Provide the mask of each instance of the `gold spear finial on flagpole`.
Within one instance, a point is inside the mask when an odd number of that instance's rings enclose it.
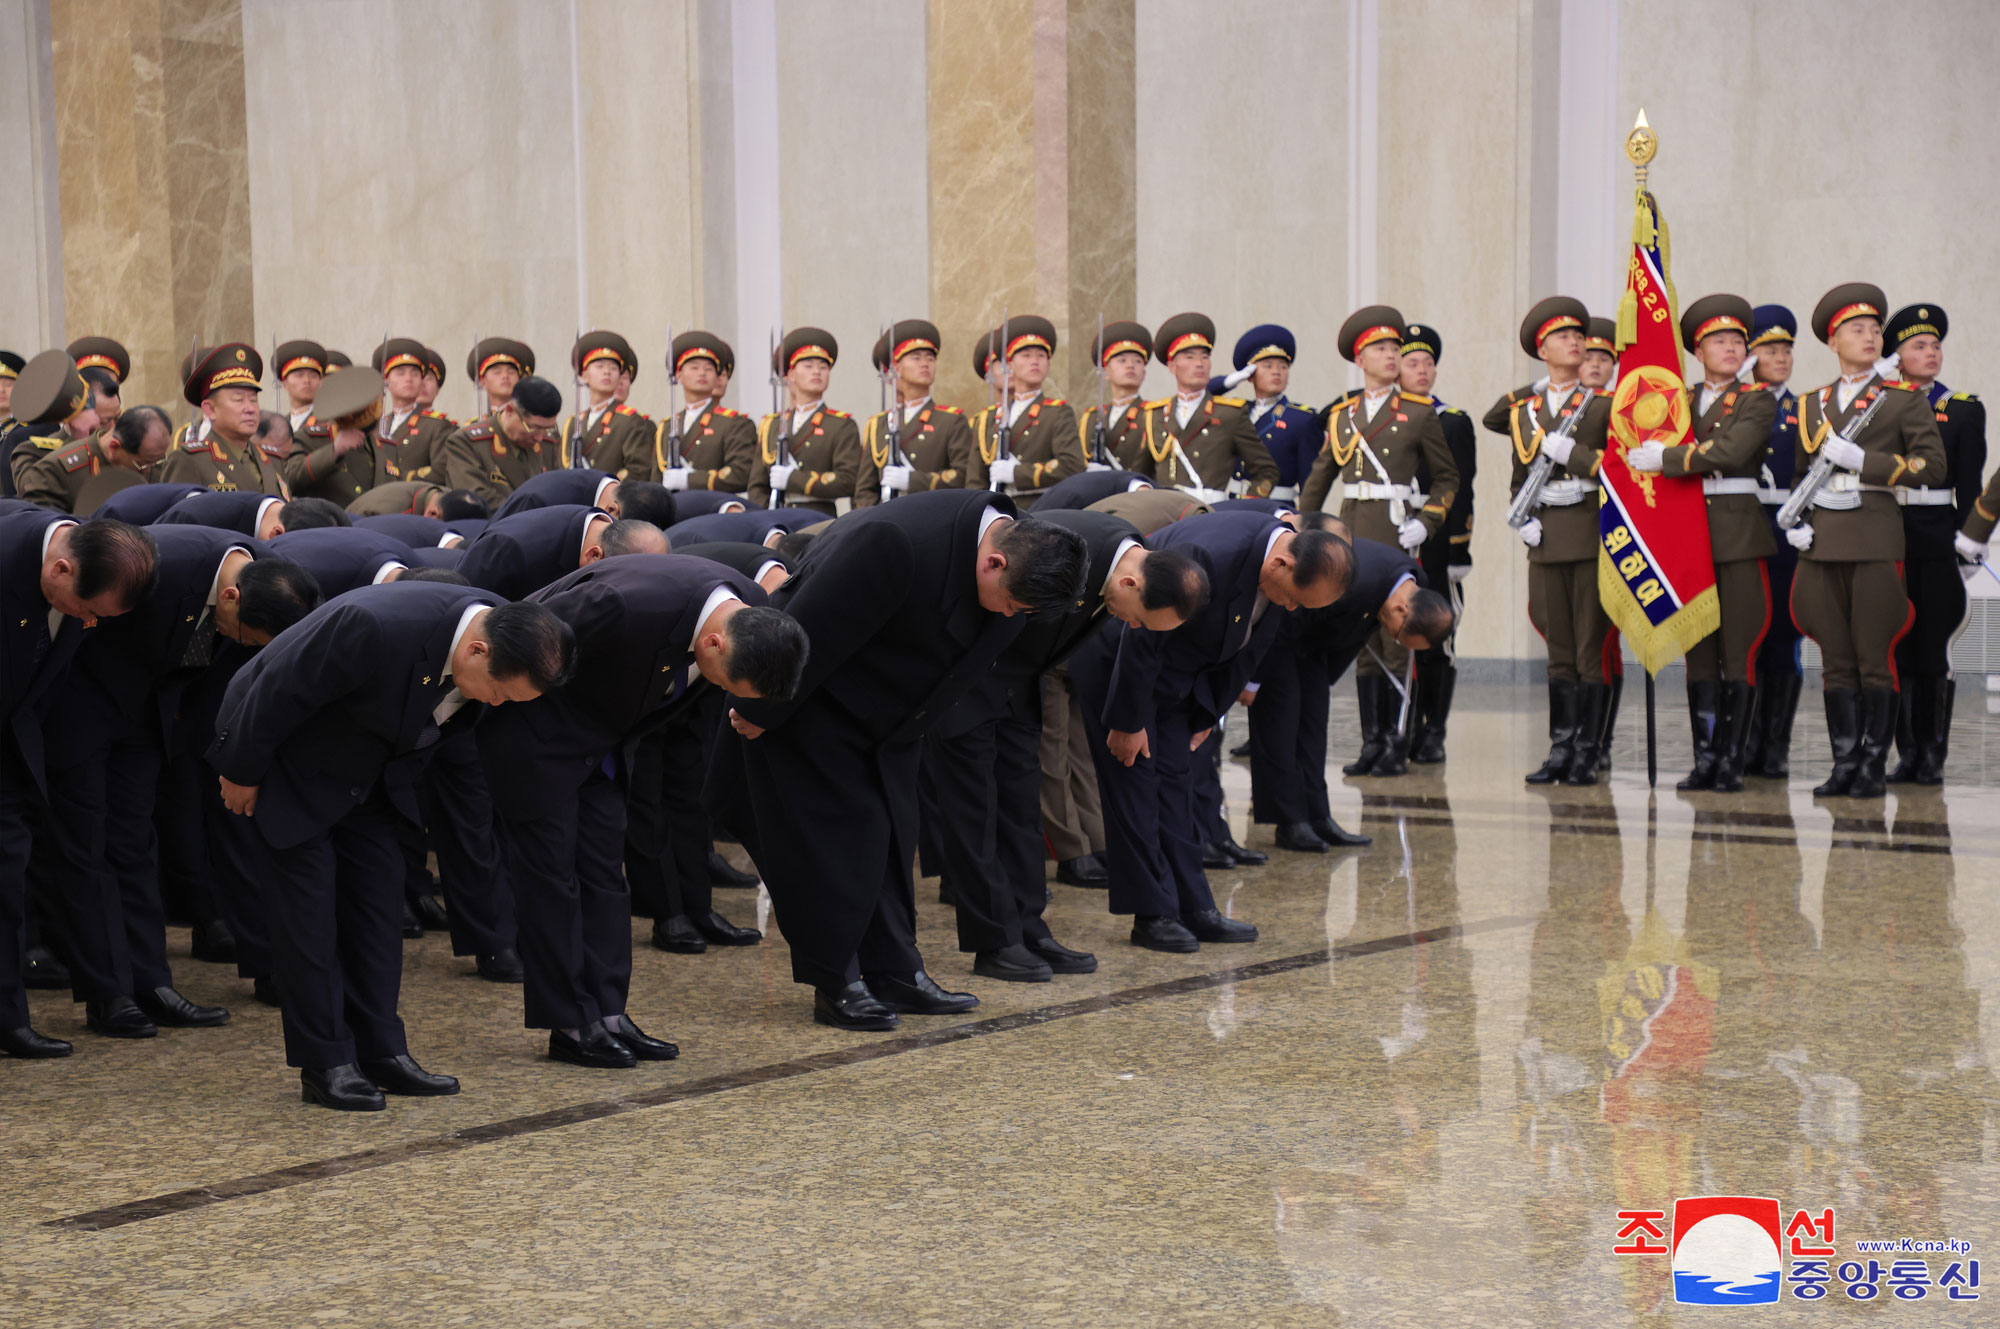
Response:
[[[1646,187],[1650,163],[1658,151],[1658,141],[1647,120],[1645,112],[1641,107],[1634,127],[1625,140],[1625,149],[1628,159],[1634,164],[1638,185],[1642,190]]]

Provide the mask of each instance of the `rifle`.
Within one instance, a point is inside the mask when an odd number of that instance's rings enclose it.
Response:
[[[475,399],[476,412],[475,419],[483,418],[489,414],[491,409],[489,398],[483,383],[483,373],[478,372],[481,368],[477,352],[482,340],[475,332],[475,345],[473,358]]]
[[[1096,362],[1094,366],[1097,383],[1097,407],[1092,426],[1088,462],[1091,468],[1118,469],[1115,459],[1109,452],[1107,445],[1108,383],[1104,370],[1103,356],[1104,348],[1104,318],[1101,310],[1098,319],[1098,332],[1094,348]]]
[[[1011,368],[1006,356],[1009,339],[1010,316],[1003,305],[1003,318],[997,350],[1001,356],[1001,399],[995,427],[995,460],[1011,459],[1010,435],[1011,429]],[[989,487],[994,492],[1002,492],[1005,487],[1002,482],[992,481]]]
[[[1547,452],[1545,440],[1514,499],[1506,518],[1506,524],[1517,531],[1533,518],[1534,509],[1540,506],[1542,495],[1556,464]],[[1557,427],[1553,436],[1569,438],[1596,394],[1596,389],[1584,389],[1576,407]]]
[[[788,403],[781,406],[779,387],[778,356],[782,340],[781,330],[774,330],[771,337],[770,375],[773,415],[773,430],[775,437],[774,466],[792,465],[791,440],[791,414]],[[767,509],[776,509],[785,505],[783,490],[771,484],[767,498]]]
[[[584,441],[586,418],[586,393],[581,367],[575,367],[573,373],[574,413],[572,417],[573,442],[568,437],[563,441],[569,456],[567,464],[569,468],[587,468]],[[575,341],[580,342],[583,334],[579,326]],[[573,350],[573,361],[578,358]]]
[[[1781,529],[1790,530],[1797,526],[1821,489],[1829,482],[1836,468],[1823,443],[1805,477],[1795,483],[1787,500],[1780,508],[1776,520]],[[1850,421],[1837,437],[1852,444],[1887,398],[1887,389],[1883,388],[1860,416]]]
[[[668,469],[680,469],[683,465],[682,422],[681,412],[675,404],[675,392],[677,381],[677,366],[669,364],[669,416],[665,462]],[[674,335],[672,325],[668,327],[669,359],[671,363]]]
[[[890,379],[895,373],[895,359],[894,322],[889,323],[887,346],[890,360],[881,375],[884,429],[888,432],[885,468],[895,466],[907,467],[909,463],[901,450],[899,440],[902,410],[899,390],[892,401],[889,388]],[[897,494],[885,480],[881,492],[881,502],[888,503]]]

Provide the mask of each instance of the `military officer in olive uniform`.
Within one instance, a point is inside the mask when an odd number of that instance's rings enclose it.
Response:
[[[972,430],[962,410],[934,402],[931,393],[941,341],[936,325],[922,319],[894,321],[873,347],[872,359],[879,374],[892,379],[892,409],[872,416],[863,427],[863,460],[853,506],[868,507],[896,494],[965,487],[975,446]],[[889,456],[892,422],[898,460]]]
[[[1476,433],[1468,413],[1439,399],[1433,391],[1441,358],[1442,336],[1433,326],[1415,322],[1406,325],[1400,346],[1399,387],[1405,396],[1431,405],[1458,472],[1458,488],[1439,529],[1426,540],[1418,557],[1430,587],[1443,591],[1451,603],[1455,623],[1463,620],[1464,604],[1462,585],[1471,568],[1471,539],[1477,458]],[[1409,761],[1427,764],[1443,761],[1448,718],[1455,693],[1455,634],[1417,656]],[[1435,492],[1435,477],[1421,464],[1415,480],[1421,492]]]
[[[1129,321],[1108,323],[1093,344],[1093,356],[1103,376],[1105,404],[1088,406],[1079,420],[1080,444],[1090,466],[1135,470],[1145,440],[1141,421],[1144,411],[1140,395],[1153,347],[1152,334],[1140,323]],[[1099,415],[1103,417],[1101,441],[1099,437]]]
[[[1886,299],[1878,286],[1848,282],[1826,293],[1813,312],[1811,328],[1836,353],[1840,378],[1803,396],[1794,461],[1801,476],[1823,456],[1836,468],[1814,497],[1807,517],[1785,533],[1801,556],[1793,587],[1793,611],[1801,630],[1818,644],[1822,653],[1824,700],[1835,767],[1814,796],[1880,797],[1884,792],[1886,754],[1899,710],[1893,649],[1912,611],[1898,571],[1907,547],[1895,486],[1932,486],[1945,477],[1946,462],[1934,410],[1922,392],[1907,383],[1885,380],[1874,369],[1882,351]]]
[[[674,337],[667,364],[684,394],[680,412],[659,422],[654,435],[655,468],[662,483],[670,490],[711,490],[740,494],[746,490],[757,454],[757,428],[748,416],[722,405],[722,394],[735,366],[733,350],[724,340],[707,331],[693,330]]]
[[[579,338],[572,349],[572,366],[589,400],[579,401],[577,413],[563,423],[560,467],[598,469],[624,480],[648,481],[655,478],[654,425],[649,418],[617,400],[616,393],[624,374],[637,372],[636,356],[627,340],[615,332],[593,331]]]
[[[489,378],[503,379],[507,400],[494,410],[447,436],[438,449],[445,489],[468,489],[496,510],[513,490],[532,476],[554,469],[560,453],[559,421],[562,403],[561,393],[552,383],[533,375],[518,377],[489,370]]]
[[[72,341],[67,348],[68,353],[76,362],[80,372],[92,369],[100,369],[110,374],[116,384],[121,387],[130,375],[131,365],[130,354],[122,344],[112,338],[99,336],[85,336]],[[112,421],[104,420],[107,425]]]
[[[1144,404],[1141,451],[1134,469],[1159,485],[1184,489],[1211,504],[1227,497],[1236,480],[1246,496],[1269,497],[1279,478],[1278,468],[1256,433],[1244,398],[1216,396],[1208,392],[1215,332],[1212,319],[1190,311],[1163,321],[1156,336],[1154,354],[1175,376],[1176,394]]]
[[[19,354],[9,350],[0,350],[0,436],[4,434],[16,421],[11,404],[12,392],[21,370],[27,361]]]
[[[1604,668],[1604,647],[1610,624],[1598,591],[1598,479],[1611,411],[1610,395],[1586,388],[1581,381],[1589,316],[1581,301],[1556,295],[1534,305],[1520,327],[1520,342],[1526,354],[1544,361],[1547,375],[1502,397],[1483,417],[1484,428],[1509,437],[1514,453],[1510,492],[1518,492],[1537,456],[1546,450],[1554,466],[1537,506],[1518,532],[1529,553],[1529,613],[1547,645],[1550,752],[1543,765],[1526,777],[1529,783],[1595,784],[1609,695]]]
[[[747,493],[751,506],[770,506],[774,488],[782,506],[807,508],[831,518],[837,514],[835,499],[853,499],[861,468],[862,447],[857,427],[849,414],[825,406],[823,399],[838,352],[837,341],[823,329],[802,326],[786,334],[777,351],[772,373],[782,376],[788,388],[788,409],[762,418],[758,430],[758,449]]]
[[[0,454],[6,458],[4,497],[19,497],[19,486],[36,462],[96,433],[98,422],[91,391],[74,362],[65,351],[49,350],[28,361],[15,380],[13,403],[21,415],[0,441]]]
[[[1266,324],[1255,326],[1241,336],[1233,349],[1234,374],[1210,378],[1210,391],[1221,396],[1247,380],[1251,389],[1250,418],[1278,470],[1278,480],[1269,497],[1284,503],[1298,503],[1301,489],[1323,447],[1324,427],[1316,411],[1292,402],[1286,394],[1297,347],[1292,331],[1280,325]]]
[[[290,497],[277,461],[254,441],[262,417],[259,395],[263,365],[257,350],[243,343],[226,343],[206,350],[196,357],[184,385],[184,399],[197,407],[206,430],[188,438],[170,451],[159,478],[164,482],[202,484],[213,490],[255,492]]]
[[[328,368],[328,354],[322,344],[306,339],[294,339],[274,347],[274,363],[270,366],[275,380],[283,390],[287,407],[286,413],[293,444],[286,454],[296,451],[309,451],[330,439],[331,429],[312,430],[313,415],[319,387]]]
[[[419,407],[426,412],[434,412],[436,400],[447,377],[447,370],[442,356],[436,349],[425,345],[423,349],[424,371],[418,398]],[[458,422],[447,415],[440,415],[447,425],[447,432],[458,427]]]
[[[113,491],[114,475],[128,484],[146,484],[171,445],[171,421],[156,407],[138,406],[122,414],[118,424],[39,457],[20,476],[20,498],[61,512],[86,516]]]
[[[495,414],[509,402],[519,381],[535,373],[535,355],[525,343],[502,337],[487,337],[477,342],[468,355],[467,373],[483,396],[486,414]]]
[[[1626,452],[1627,465],[1640,475],[1701,476],[1720,613],[1720,627],[1693,645],[1686,655],[1688,701],[1695,762],[1677,789],[1741,791],[1745,740],[1754,716],[1757,659],[1772,613],[1766,560],[1776,549],[1757,494],[1776,403],[1762,383],[1738,381],[1755,315],[1747,299],[1720,293],[1695,300],[1681,315],[1682,344],[1703,366],[1703,380],[1691,394],[1692,425],[1687,443],[1668,448],[1651,442]]]
[[[972,459],[968,486],[1015,492],[1024,511],[1031,507],[1033,494],[1087,468],[1074,411],[1064,400],[1045,395],[1043,390],[1057,343],[1057,333],[1051,321],[1032,314],[1012,317],[1003,328],[1005,344],[999,355],[1010,388],[1005,399],[1011,416],[1006,433],[1007,457],[999,456],[999,404],[988,406],[972,422],[977,447]]]
[[[1898,357],[1901,377],[1924,394],[1936,417],[1946,461],[1946,476],[1932,477],[1927,485],[1909,483],[1895,491],[1903,510],[1905,538],[1904,583],[1915,612],[1910,628],[1895,648],[1901,704],[1896,732],[1899,760],[1886,783],[1942,784],[1956,694],[1948,650],[1967,620],[1968,602],[1953,538],[1972,511],[1986,463],[1985,406],[1972,394],[1953,392],[1939,380],[1949,322],[1945,310],[1934,304],[1908,306],[1891,316],[1884,330],[1887,349]]]
[[[1774,551],[1766,560],[1773,612],[1757,663],[1758,688],[1752,729],[1746,739],[1745,774],[1776,779],[1787,779],[1792,728],[1803,681],[1799,631],[1791,613],[1791,587],[1799,556],[1776,525],[1777,513],[1788,498],[1794,475],[1799,398],[1790,388],[1797,321],[1786,306],[1769,304],[1755,307],[1750,345],[1755,377],[1772,396],[1774,412],[1769,445],[1764,453],[1758,497],[1773,535]]]
[[[375,468],[371,487],[403,481],[429,480],[436,462],[436,449],[457,426],[443,414],[424,408],[422,401],[425,379],[430,376],[432,352],[414,339],[388,338],[371,356],[371,366],[383,376],[387,402],[374,437]]]

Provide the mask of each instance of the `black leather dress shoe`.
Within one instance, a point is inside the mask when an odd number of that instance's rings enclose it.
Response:
[[[637,1059],[636,1054],[600,1021],[582,1027],[574,1037],[561,1030],[552,1030],[549,1037],[548,1052],[550,1059],[586,1068],[625,1069],[635,1067]]]
[[[1327,844],[1316,834],[1307,823],[1286,823],[1278,827],[1275,836],[1275,845],[1280,849],[1295,852],[1322,854],[1326,852]]]
[[[66,1041],[47,1037],[26,1026],[10,1029],[0,1029],[0,1051],[12,1057],[26,1059],[48,1059],[66,1057],[72,1053],[73,1045]]]
[[[1337,822],[1330,818],[1314,820],[1308,824],[1313,833],[1330,846],[1339,847],[1359,847],[1372,843],[1372,836],[1349,832],[1339,826]]]
[[[131,1039],[142,1039],[157,1036],[157,1027],[129,996],[100,1001],[86,1002],[86,1027],[92,1032],[109,1037]]]
[[[195,960],[213,963],[229,963],[234,961],[236,946],[233,932],[225,920],[217,919],[207,922],[193,924],[191,940],[191,955]]]
[[[444,931],[448,929],[448,920],[445,904],[439,895],[427,892],[417,896],[415,900],[415,912],[420,923],[427,930]]]
[[[1172,953],[1191,953],[1199,950],[1199,940],[1179,919],[1165,916],[1136,916],[1131,934],[1131,940],[1134,945],[1153,950]]]
[[[815,1022],[837,1028],[859,1031],[889,1031],[898,1027],[899,1018],[895,1012],[875,997],[866,983],[857,980],[838,989],[816,988],[813,1012]]]
[[[26,949],[23,982],[25,987],[34,990],[68,990],[71,986],[71,976],[66,966],[45,946],[35,945]]]
[[[407,1096],[450,1096],[460,1092],[460,1082],[454,1077],[431,1073],[425,1070],[408,1055],[404,1054],[393,1058],[379,1059],[365,1059],[359,1063],[360,1070],[366,1078],[385,1093]]]
[[[882,1004],[893,1012],[912,1014],[943,1015],[964,1013],[976,1008],[981,1002],[975,994],[950,992],[943,989],[921,968],[907,978],[886,974],[869,976],[867,983],[870,990]]]
[[[157,1026],[174,1027],[213,1027],[228,1023],[230,1012],[224,1007],[199,1005],[190,1001],[170,986],[132,994],[135,1003]]]
[[[1059,861],[1056,872],[1056,880],[1062,883],[1083,888],[1103,888],[1108,886],[1109,874],[1095,856],[1087,855]]]
[[[659,950],[683,954],[700,954],[706,951],[708,943],[691,919],[684,915],[675,915],[670,917],[656,920],[652,932],[652,945]]]
[[[1204,869],[1226,869],[1236,865],[1236,859],[1225,846],[1211,842],[1206,842],[1200,845],[1201,863]]]
[[[976,952],[973,968],[975,974],[1005,982],[1035,983],[1052,981],[1053,973],[1052,967],[1021,944]]]
[[[274,981],[267,977],[255,977],[253,981],[253,998],[261,1004],[273,1007],[280,1007],[282,1003]]]
[[[707,868],[711,887],[744,888],[755,888],[761,880],[756,874],[742,871],[730,864],[718,851],[710,849],[707,859]]]
[[[355,1064],[351,1063],[318,1070],[307,1068],[301,1070],[301,1101],[339,1111],[383,1111],[386,1107],[386,1100],[382,1092]]]
[[[1257,939],[1258,929],[1252,924],[1224,917],[1218,910],[1211,909],[1182,915],[1181,921],[1188,931],[1203,942],[1232,943],[1252,942]]]
[[[1260,866],[1268,863],[1270,857],[1266,853],[1246,848],[1231,840],[1223,841],[1220,847],[1230,856],[1234,864],[1240,866]]]
[[[677,1059],[680,1052],[678,1045],[668,1041],[651,1037],[638,1028],[626,1014],[605,1017],[604,1026],[641,1061],[665,1061]]]
[[[1098,964],[1096,957],[1090,953],[1073,950],[1060,945],[1052,938],[1030,938],[1025,944],[1028,950],[1047,964],[1053,973],[1067,975],[1086,974],[1096,972]]]
[[[719,913],[712,910],[704,916],[692,919],[693,927],[706,941],[717,946],[740,947],[757,945],[764,935],[756,929],[736,926]]]
[[[491,954],[476,955],[476,972],[479,977],[490,982],[510,984],[523,983],[525,977],[523,964],[516,951],[510,948]]]
[[[1229,750],[1229,757],[1241,759],[1251,757],[1251,743],[1247,739],[1245,742]]]
[[[403,908],[402,935],[405,939],[418,939],[424,936],[424,927],[406,897]]]

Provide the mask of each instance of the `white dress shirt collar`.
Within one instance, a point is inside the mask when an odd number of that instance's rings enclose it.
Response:
[[[1139,546],[1139,542],[1131,537],[1124,537],[1119,543],[1114,551],[1109,570],[1100,588],[1101,597],[1108,595],[1120,563],[1128,551]]]

